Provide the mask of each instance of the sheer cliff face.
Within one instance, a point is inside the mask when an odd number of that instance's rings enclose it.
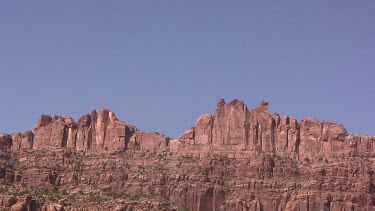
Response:
[[[9,135],[2,134],[3,139],[8,142],[4,145],[12,150],[33,149],[53,149],[66,148],[87,151],[117,150],[140,149],[163,149],[168,147],[168,141],[166,137],[154,132],[147,132],[139,131],[135,126],[118,120],[114,113],[106,109],[102,109],[98,114],[95,110],[90,114],[85,114],[80,117],[77,124],[72,118],[64,116],[57,116],[51,117],[43,114],[32,131],[26,131]]]
[[[174,151],[192,150],[205,152],[212,151],[254,152],[266,152],[296,158],[311,158],[341,156],[352,156],[371,157],[375,156],[375,150],[373,146],[374,137],[348,134],[346,130],[342,125],[329,121],[320,121],[309,118],[304,119],[299,122],[293,117],[286,116],[282,118],[277,114],[269,115],[268,110],[268,103],[264,102],[250,111],[242,101],[234,100],[227,104],[222,98],[218,103],[213,115],[205,114],[200,117],[194,127],[186,131],[176,140],[169,141],[166,137],[153,132],[144,132],[139,130],[134,126],[125,122],[119,121],[113,112],[106,109],[101,110],[98,114],[95,110],[89,114],[85,114],[80,117],[77,124],[72,118],[64,116],[51,117],[43,114],[32,131],[26,131],[9,135],[2,135],[6,147],[10,147],[14,150],[29,149],[68,148],[86,151],[111,150],[170,149]]]
[[[348,134],[342,125],[329,121],[320,121],[309,118],[304,119],[299,122],[293,117],[281,117],[277,114],[268,114],[268,103],[264,102],[250,111],[242,101],[234,100],[228,103],[220,99],[213,114],[204,114],[197,120],[196,125],[173,140],[154,132],[145,132],[128,123],[118,120],[112,111],[105,109],[82,115],[76,123],[71,117],[42,115],[33,130],[12,134],[0,134],[0,191],[6,188],[17,191],[25,187],[32,191],[36,187],[46,187],[75,194],[82,190],[86,193],[101,193],[105,190],[120,193],[169,197],[176,205],[189,210],[225,210],[290,211],[307,210],[312,211],[375,210],[375,151],[374,147],[375,137]],[[9,210],[16,202],[13,196],[4,196],[0,195],[0,209]],[[83,201],[79,208],[94,210]],[[105,192],[113,196],[113,192]]]
[[[282,118],[277,114],[268,114],[268,103],[263,102],[257,107],[250,111],[242,101],[234,100],[226,105],[225,101],[220,99],[213,115],[205,114],[201,116],[193,128],[184,132],[178,139],[171,141],[171,148],[176,151],[189,148],[187,145],[201,145],[201,147],[192,146],[203,150],[222,151],[236,151],[263,152],[274,153],[285,156],[297,158],[313,158],[339,156],[356,156],[373,157],[375,153],[373,145],[375,138],[358,135],[349,135],[343,126],[334,122],[328,121],[320,121],[309,118],[304,119],[299,123],[295,118],[286,116]]]

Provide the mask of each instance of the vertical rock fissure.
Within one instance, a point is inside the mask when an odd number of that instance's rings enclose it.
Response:
[[[61,142],[61,146],[62,148],[67,146],[68,134],[68,129],[65,125],[63,128],[63,134]]]
[[[105,145],[106,140],[107,126],[105,126],[103,132],[103,140],[101,144],[102,144],[101,148],[103,149]]]
[[[215,121],[212,115],[211,120],[210,128],[209,137],[210,135],[209,139],[209,143],[210,149],[211,147],[213,143],[212,144],[213,138],[213,132]]]

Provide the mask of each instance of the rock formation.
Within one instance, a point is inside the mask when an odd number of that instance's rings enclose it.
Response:
[[[125,122],[119,121],[113,112],[103,108],[98,114],[95,110],[90,114],[85,114],[80,117],[77,124],[72,118],[64,116],[54,116],[53,118],[47,115],[42,115],[32,131],[26,131],[10,135],[2,134],[0,137],[0,143],[6,148],[10,147],[14,150],[29,149],[51,149],[66,148],[87,151],[120,150],[135,149],[140,150],[168,148],[168,141],[166,137],[154,132],[148,132],[140,131],[134,126]]]
[[[281,117],[277,114],[268,114],[268,103],[264,102],[250,111],[242,101],[234,100],[228,103],[220,99],[213,114],[204,114],[198,119],[195,126],[187,130],[176,139],[172,140],[155,132],[145,132],[128,123],[119,121],[113,112],[106,109],[81,116],[77,123],[70,117],[42,115],[32,131],[26,131],[9,135],[0,133],[0,209],[11,210],[145,210],[153,209],[162,210],[203,210],[225,210],[288,211],[307,210],[312,211],[375,210],[375,161],[374,137],[348,134],[345,128],[338,123],[307,118],[299,122],[293,117]]]
[[[13,143],[12,140],[12,136],[7,134],[0,134],[0,149],[7,149],[11,148]]]
[[[257,107],[250,111],[242,101],[234,100],[226,104],[222,98],[218,103],[213,115],[205,114],[200,117],[194,127],[186,131],[178,138],[171,142],[171,149],[177,151],[180,149],[189,147],[188,145],[202,145],[196,149],[211,151],[245,151],[273,153],[284,156],[299,158],[320,158],[338,156],[348,156],[375,157],[375,148],[373,147],[374,137],[370,137],[358,135],[349,135],[345,128],[340,124],[330,121],[320,121],[310,118],[303,119],[300,123],[293,117],[286,116],[282,118],[277,114],[268,114],[268,103],[263,102]]]

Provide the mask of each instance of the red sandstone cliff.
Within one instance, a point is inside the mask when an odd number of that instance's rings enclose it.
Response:
[[[118,120],[113,112],[106,109],[81,116],[77,123],[71,118],[63,116],[50,117],[43,114],[32,131],[26,131],[9,135],[0,133],[0,209],[11,210],[128,210],[135,209],[146,210],[153,209],[176,210],[176,206],[159,197],[166,197],[180,207],[190,210],[225,210],[290,211],[307,210],[312,211],[375,210],[375,174],[374,137],[348,134],[343,126],[334,122],[316,120],[309,118],[298,121],[292,117],[281,117],[277,114],[268,114],[268,103],[264,102],[250,111],[242,101],[234,100],[228,104],[220,99],[213,115],[205,114],[200,117],[194,127],[186,131],[175,140],[170,140],[158,133],[141,131],[131,124]],[[39,205],[34,201],[26,200],[28,196],[23,197],[21,193],[28,193],[45,202]],[[65,202],[49,205],[47,199],[54,200],[57,196],[63,198]],[[40,188],[46,188],[49,195],[40,197]],[[134,201],[134,196],[142,196],[142,201]]]
[[[213,115],[205,114],[200,117],[194,127],[186,131],[178,138],[170,143],[172,150],[186,149],[190,147],[195,147],[196,149],[212,151],[242,151],[240,152],[253,151],[273,153],[284,156],[300,158],[319,158],[337,156],[348,156],[375,157],[375,150],[373,144],[375,137],[371,137],[358,135],[349,135],[344,127],[337,123],[330,121],[319,121],[315,119],[307,118],[298,123],[295,118],[287,116],[282,118],[277,114],[268,114],[268,103],[263,102],[257,107],[250,111],[242,101],[234,100],[226,104],[222,98],[218,103]]]
[[[162,149],[168,147],[168,141],[166,137],[153,132],[146,132],[140,131],[134,126],[125,122],[119,121],[113,112],[103,108],[98,114],[95,110],[90,114],[85,114],[80,117],[77,124],[72,118],[64,116],[57,116],[51,117],[46,115],[42,115],[32,131],[27,131],[14,134],[6,138],[10,142],[5,145],[13,150],[30,149],[36,149],[67,148],[86,151],[142,149],[144,150],[151,149]],[[3,135],[5,140],[5,135]]]
[[[348,134],[345,128],[340,124],[330,121],[319,121],[315,119],[307,118],[298,123],[295,118],[287,116],[282,118],[277,114],[268,114],[268,103],[263,102],[257,107],[250,111],[242,101],[236,100],[226,104],[222,98],[218,103],[213,115],[205,114],[200,117],[194,127],[186,131],[178,138],[169,144],[169,140],[165,137],[153,132],[141,132],[134,126],[128,123],[119,121],[113,112],[106,109],[101,110],[98,114],[95,110],[90,114],[85,114],[80,117],[77,124],[71,117],[59,116],[51,117],[46,115],[42,115],[33,130],[9,135],[3,134],[4,147],[10,147],[14,150],[27,149],[58,148],[68,148],[87,151],[94,150],[165,149],[170,148],[175,151],[186,149],[193,149],[201,151],[231,151],[254,152],[254,151],[275,153],[280,155],[299,158],[305,158],[341,156],[375,157],[375,148],[373,147],[374,137]]]

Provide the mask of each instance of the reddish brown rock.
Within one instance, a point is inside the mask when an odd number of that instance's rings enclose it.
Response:
[[[170,205],[174,203],[182,209],[197,210],[261,210],[266,211],[307,210],[311,211],[330,210],[375,210],[375,183],[374,164],[375,152],[374,145],[375,137],[348,134],[342,125],[329,121],[321,121],[309,118],[298,122],[295,118],[287,116],[281,118],[278,114],[268,114],[268,103],[264,102],[250,111],[242,101],[234,100],[228,103],[220,99],[213,114],[204,114],[198,120],[195,126],[185,132],[175,140],[171,141],[166,137],[157,133],[140,131],[135,126],[117,119],[114,113],[106,109],[81,116],[76,124],[70,117],[54,117],[42,116],[33,132],[18,133],[11,135],[0,135],[0,143],[2,147],[2,159],[0,165],[0,190],[19,192],[24,188],[35,193],[40,194],[35,187],[45,187],[54,192],[42,191],[51,196],[58,195],[64,197],[59,205],[54,202],[39,205],[45,210],[55,210],[62,209],[72,210],[74,203],[82,203],[77,207],[93,210],[137,209],[142,210],[162,210],[164,203]],[[9,203],[9,198],[2,196],[0,203],[0,209],[8,209],[22,210],[28,203],[15,198]],[[140,196],[146,196],[140,204],[134,200]],[[159,202],[150,202],[160,195],[164,199]],[[90,204],[86,203],[89,199],[97,202]],[[45,201],[50,198],[42,197]]]
[[[13,211],[28,211],[27,204],[23,202],[20,202],[16,203],[16,204],[12,206],[10,210]]]
[[[109,125],[113,126],[108,130],[112,130],[113,133],[115,129],[114,130],[115,124],[116,126],[115,121],[117,121],[117,119],[115,115],[113,113],[106,109],[102,109],[98,114],[96,122],[96,131],[95,138],[96,144],[95,144],[97,149],[104,149],[105,145],[104,147],[106,138],[108,139],[107,134],[107,129]],[[110,134],[113,135],[113,134],[114,133]]]
[[[45,126],[51,123],[52,121],[52,117],[51,117],[47,115],[42,114],[36,126],[34,127],[40,127]]]
[[[184,148],[188,145],[200,145],[199,150],[242,150],[247,149],[249,145],[248,129],[249,111],[242,101],[234,100],[227,104],[222,98],[218,103],[213,115],[207,114],[202,115],[198,120],[195,126],[191,129],[184,132],[178,139],[171,141],[171,146],[172,150],[176,150]]]
[[[342,155],[347,156],[348,152],[347,148],[348,146],[348,142],[347,138],[348,134],[346,130],[343,126],[338,124],[334,122],[321,122],[314,119],[309,118],[307,119],[303,119],[300,124],[301,125],[300,134],[301,138],[301,142],[299,150],[301,156],[306,157],[314,157],[337,156]]]
[[[92,127],[90,127],[91,125],[91,116],[88,114],[84,114],[79,118],[77,126],[77,132],[75,149],[80,150],[84,150],[86,151],[90,149],[91,148],[92,140]],[[74,148],[74,146],[67,146],[70,147]]]
[[[12,150],[30,149],[34,148],[33,147],[33,132],[31,131],[23,131],[25,132],[16,133],[12,135],[13,144],[12,146]]]
[[[7,134],[0,134],[0,149],[10,149],[12,146],[13,141],[12,140],[12,136]]]
[[[32,132],[34,132],[33,149],[52,148],[60,148],[70,146],[75,146],[75,142],[76,130],[77,126],[73,119],[69,117],[61,116],[55,116],[51,121],[51,118],[45,115],[42,115],[38,123]]]
[[[250,114],[246,106],[243,102],[238,100],[234,100],[227,104],[221,99],[218,103],[213,116],[213,125],[211,126],[213,129],[212,134],[212,145],[213,149],[227,148],[234,150],[240,150],[247,149],[249,145],[249,139],[248,135],[249,125],[249,120]],[[197,129],[196,126],[196,131],[200,131],[199,124]]]
[[[298,153],[299,149],[300,139],[300,135],[299,124],[295,118],[286,116],[281,119],[280,118],[277,114],[273,114],[272,118],[274,122],[274,132],[273,130],[274,138],[275,152],[276,152],[282,155],[293,155],[294,153]]]
[[[270,115],[268,112],[268,102],[263,102],[250,112],[242,101],[234,100],[227,104],[222,98],[218,103],[213,115],[206,114],[201,116],[193,128],[185,132],[178,138],[172,141],[170,145],[173,151],[192,149],[203,151],[220,151],[253,152],[251,151],[274,153],[284,156],[299,158],[314,158],[340,156],[373,156],[375,149],[372,147],[373,137],[360,136],[356,135],[349,136],[345,128],[341,125],[331,121],[320,121],[313,119],[303,119],[300,124],[295,118],[286,116],[282,118],[277,114]],[[201,145],[200,147],[192,146],[193,145]]]
[[[164,150],[168,149],[168,145],[169,141],[166,137],[154,132],[151,132],[137,131],[136,135],[137,145],[132,147],[129,144],[128,149],[129,149],[133,148],[145,150]]]
[[[190,128],[192,129],[187,130],[176,139],[169,142],[169,149],[172,151],[177,151],[181,152],[185,150],[191,149],[195,142],[195,127]]]
[[[158,134],[139,131],[135,126],[125,122],[119,121],[113,112],[107,109],[103,109],[98,113],[94,111],[89,115],[85,115],[81,116],[78,122],[78,129],[76,141],[77,145],[77,149],[82,150],[125,150],[130,149],[134,150],[145,149],[154,149],[158,148],[163,149],[167,146],[164,143],[166,138]]]
[[[91,121],[90,129],[91,133],[91,140],[89,140],[88,147],[88,149],[92,149],[93,150],[97,148],[96,143],[96,127],[98,114],[97,114],[96,110],[93,110],[90,115]]]
[[[1,205],[4,207],[9,209],[11,207],[15,204],[17,203],[17,198],[13,196],[4,195],[6,196],[1,196]]]
[[[252,150],[268,152],[275,152],[274,125],[275,127],[274,121],[268,112],[268,102],[262,102],[259,106],[253,109],[250,114],[249,127],[250,125],[249,132],[249,142]]]
[[[195,144],[195,127],[190,128],[192,129],[187,130],[182,134],[178,137],[178,140],[183,143],[186,144],[191,144],[191,145]]]
[[[353,156],[353,157],[357,156],[362,157],[375,157],[375,149],[374,145],[375,141],[375,137],[364,136],[360,135],[349,135],[345,144],[348,151],[349,156]]]
[[[36,149],[61,148],[67,148],[86,151],[95,150],[124,150],[131,149],[135,150],[146,149],[166,149],[169,141],[166,137],[152,132],[144,132],[140,131],[134,126],[125,122],[119,121],[113,112],[107,109],[103,109],[98,113],[94,110],[90,115],[86,114],[81,116],[76,124],[72,118],[63,116],[56,116],[52,118],[46,115],[42,115],[39,120],[32,133],[28,132],[14,134],[15,144],[13,148],[14,150],[30,148]]]
[[[272,151],[274,146],[273,141],[268,139],[273,137],[272,119],[267,110],[268,104],[264,103],[250,112],[247,107],[242,101],[234,100],[227,104],[222,98],[218,103],[213,116],[207,114],[201,116],[196,125],[192,129],[185,133],[176,140],[171,142],[171,147],[175,150],[179,150],[176,148],[183,148],[186,143],[191,143],[204,145],[200,149],[213,150],[222,150],[226,151],[230,150],[239,151],[247,150],[250,151],[259,150]]]
[[[343,126],[334,122],[316,120],[307,118],[298,123],[295,118],[286,116],[281,118],[276,114],[270,115],[268,111],[268,102],[263,102],[250,112],[247,107],[242,101],[234,100],[227,104],[222,98],[218,103],[213,115],[205,114],[200,117],[194,127],[186,131],[177,139],[170,142],[165,137],[156,133],[139,131],[135,126],[118,120],[114,113],[106,108],[97,113],[95,110],[90,114],[81,115],[77,125],[72,118],[63,116],[52,117],[45,115],[41,116],[33,131],[28,131],[14,134],[10,137],[5,135],[1,135],[2,147],[7,148],[12,147],[13,150],[27,149],[58,148],[68,148],[86,151],[95,150],[115,150],[170,149],[174,151],[181,151],[191,150],[199,152],[220,151],[231,152],[234,157],[242,157],[251,152],[259,152],[276,153],[282,156],[298,158],[305,158],[341,156],[365,156],[370,157],[375,156],[375,150],[372,144],[375,138],[358,135],[349,135]]]
[[[104,110],[100,111],[97,118],[96,127],[96,145],[97,149],[125,150],[127,146],[127,142],[129,142],[136,130],[136,128],[128,123],[122,122],[118,120],[114,113],[108,110],[104,109]]]
[[[203,114],[198,120],[195,127],[196,129],[194,132],[194,143],[191,144],[205,145],[208,145],[212,143],[213,116],[209,114]]]

